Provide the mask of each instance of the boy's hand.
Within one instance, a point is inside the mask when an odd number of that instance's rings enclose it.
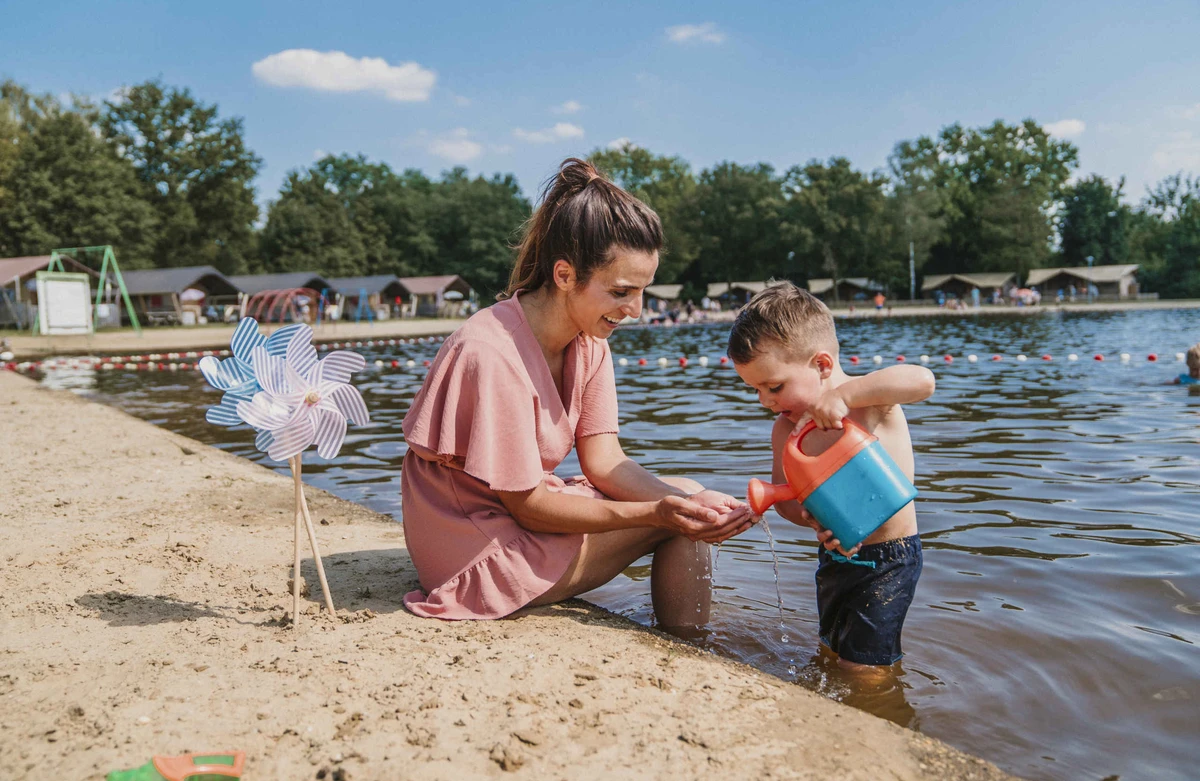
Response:
[[[818,530],[817,539],[827,550],[836,551],[847,558],[851,558],[861,547],[861,544],[857,545],[848,552],[843,549],[839,540],[833,538],[833,531],[818,526],[814,528]]]
[[[808,409],[797,422],[793,430],[793,434],[797,434],[810,419],[822,430],[839,430],[843,428],[843,419],[849,415],[850,409],[839,389],[835,387],[824,392]]]

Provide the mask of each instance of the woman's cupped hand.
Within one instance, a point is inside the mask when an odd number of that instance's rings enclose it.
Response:
[[[747,530],[756,520],[748,505],[730,496],[714,491],[706,490],[689,496],[668,496],[659,501],[657,509],[661,525],[690,540],[711,543],[720,543]]]

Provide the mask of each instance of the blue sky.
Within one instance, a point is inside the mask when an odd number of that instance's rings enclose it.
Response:
[[[477,173],[513,172],[530,196],[563,158],[626,138],[657,153],[682,155],[698,170],[721,160],[771,163],[778,168],[841,154],[863,169],[882,167],[895,141],[933,133],[954,120],[970,125],[1032,117],[1071,139],[1081,150],[1081,172],[1128,178],[1127,192],[1136,202],[1149,184],[1177,170],[1200,172],[1200,2],[887,2],[496,3],[62,2],[3,0],[0,6],[0,73],[37,91],[106,96],[119,87],[158,77],[244,119],[248,144],[266,161],[258,185],[262,202],[272,198],[289,169],[306,166],[325,152],[363,154],[401,169],[414,166],[434,175],[458,163]]]

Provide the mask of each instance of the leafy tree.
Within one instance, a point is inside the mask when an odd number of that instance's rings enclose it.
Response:
[[[421,269],[428,274],[460,274],[487,300],[506,287],[514,259],[513,249],[519,228],[530,215],[530,204],[522,195],[515,179],[510,175],[470,178],[462,167],[445,173],[434,189],[434,199],[429,212],[429,231],[438,248],[437,260]]]
[[[331,277],[356,276],[363,274],[364,247],[362,239],[344,203],[318,173],[292,171],[282,188],[280,198],[269,206],[267,221],[260,235],[262,266],[256,272],[310,271]]]
[[[624,189],[639,198],[656,211],[662,221],[664,234],[664,250],[661,254],[656,279],[661,282],[674,282],[697,258],[699,249],[692,219],[691,203],[695,196],[697,183],[689,164],[681,158],[655,155],[646,149],[627,143],[618,148],[593,151],[588,160]]]
[[[262,161],[245,147],[241,118],[219,119],[217,105],[207,105],[194,98],[189,90],[167,87],[155,79],[127,89],[118,100],[107,102],[99,124],[106,138],[115,144],[120,154],[132,162],[142,182],[146,200],[152,204],[160,220],[160,233],[153,250],[157,266],[212,264],[229,274],[244,271],[254,247],[253,224],[258,217],[253,181]]]
[[[45,254],[58,247],[111,244],[117,248],[124,269],[151,266],[150,249],[156,230],[154,213],[142,199],[134,168],[93,133],[95,115],[86,104],[76,111],[66,111],[53,99],[31,98],[6,84],[0,117],[8,116],[5,133],[16,133],[15,154],[7,154],[0,171],[0,256]]]
[[[1131,209],[1120,201],[1125,180],[1120,178],[1115,187],[1101,176],[1093,175],[1067,188],[1064,194],[1064,208],[1059,227],[1061,242],[1062,264],[1069,266],[1083,266],[1090,255],[1098,265],[1129,263],[1130,249],[1128,231]]]
[[[1049,259],[1054,229],[1052,218],[1069,175],[1077,165],[1078,150],[1068,142],[1052,139],[1035,121],[1027,120],[1015,126],[998,121],[987,127],[969,130],[958,124],[946,126],[936,138],[925,137],[899,143],[892,152],[891,167],[900,188],[916,191],[937,189],[934,217],[944,220],[944,234],[931,247],[926,271],[954,272],[977,271],[1015,271],[1022,275],[1030,268],[1044,264]]]
[[[701,172],[694,197],[691,201],[691,220],[696,227],[698,250],[697,258],[679,280],[695,284],[720,281],[759,280],[771,277],[795,276],[797,270],[790,265],[789,227],[785,222],[785,204],[780,181],[771,165],[761,163],[751,167],[729,162],[723,162]]]
[[[866,175],[854,170],[846,158],[834,157],[826,163],[815,160],[788,170],[783,179],[783,192],[789,196],[786,210],[797,241],[797,256],[807,277],[828,275],[836,281],[848,276],[863,275],[889,282],[897,275],[895,258],[889,259],[892,226],[886,218],[887,204],[883,188],[887,180],[874,174]]]
[[[1143,269],[1142,286],[1157,291],[1165,298],[1200,298],[1200,177],[1185,176],[1181,173],[1165,178],[1149,192],[1140,209],[1140,234],[1135,239],[1136,247],[1148,256],[1148,268]]]

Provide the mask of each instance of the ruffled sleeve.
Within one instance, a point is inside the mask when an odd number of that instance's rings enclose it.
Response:
[[[605,433],[618,433],[618,405],[611,351],[607,340],[594,339],[585,343],[589,351],[589,360],[586,369],[585,385],[582,392],[580,413],[575,431],[576,438],[580,438]]]
[[[407,442],[434,455],[444,464],[461,470],[485,483],[494,491],[522,491],[534,489],[542,480],[544,474],[537,440],[536,409],[537,400],[527,376],[518,370],[491,344],[461,341],[444,345],[404,420],[402,428]]]

